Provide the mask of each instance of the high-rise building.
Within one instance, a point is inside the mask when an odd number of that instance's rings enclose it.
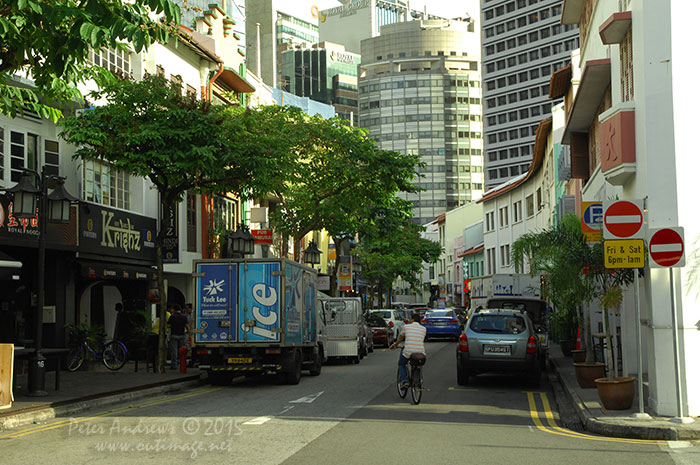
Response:
[[[410,9],[408,1],[394,0],[354,0],[319,12],[318,17],[320,41],[328,41],[344,45],[349,52],[360,53],[360,42],[365,39],[378,36],[382,26],[417,19],[441,19],[436,16],[430,15],[425,12]]]
[[[552,72],[570,64],[570,52],[579,46],[578,30],[576,26],[560,24],[563,0],[486,0],[482,2],[483,82],[485,131],[484,140],[486,189],[494,187],[528,170],[532,155],[536,129],[541,119],[550,114],[551,105],[558,102],[549,99],[549,82]]]
[[[246,43],[247,67],[262,77],[264,83],[273,87],[278,87],[281,70],[281,52],[291,45],[308,47],[319,42],[318,9],[311,0],[288,2],[283,2],[279,0],[245,0],[246,22]],[[258,48],[261,52],[258,59]],[[258,44],[258,33],[260,38]]]
[[[347,52],[344,46],[327,42],[323,42],[315,45],[310,48],[292,48],[281,52],[281,65],[282,75],[280,87],[296,96],[309,97],[313,100],[333,105],[338,116],[349,120],[352,113],[354,124],[358,123],[357,71],[361,55]]]
[[[480,59],[480,39],[470,20],[441,20],[410,21],[384,26],[380,36],[361,41],[361,61],[359,81],[360,110],[360,125],[369,129],[371,135],[382,148],[407,153],[420,153],[426,165],[422,170],[423,177],[414,180],[425,191],[415,194],[401,194],[414,204],[414,222],[424,225],[446,211],[480,197],[483,190],[483,176]]]

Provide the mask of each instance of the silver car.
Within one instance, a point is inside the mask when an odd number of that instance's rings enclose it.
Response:
[[[504,372],[524,375],[531,386],[538,387],[540,383],[542,362],[544,352],[533,324],[526,312],[509,309],[483,309],[476,312],[470,317],[464,330],[460,336],[457,348],[457,380],[459,385],[468,385],[471,376],[485,372]]]

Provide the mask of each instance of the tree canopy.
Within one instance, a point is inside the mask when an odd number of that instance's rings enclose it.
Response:
[[[88,1],[62,0],[3,0],[0,4],[0,113],[15,117],[25,107],[55,121],[62,116],[61,107],[70,101],[82,101],[82,96],[75,86],[84,79],[100,77],[104,80],[110,76],[102,68],[89,66],[89,53],[106,47],[117,48],[131,47],[133,51],[138,52],[156,42],[167,42],[176,25],[180,23],[180,8],[170,0],[92,0]],[[35,87],[13,81],[14,75],[23,75],[33,81]],[[162,16],[163,22],[151,17],[151,13]]]

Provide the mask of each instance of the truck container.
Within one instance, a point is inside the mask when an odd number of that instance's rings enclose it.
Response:
[[[322,297],[321,302],[324,313],[328,340],[327,354],[328,358],[346,358],[354,363],[359,363],[363,355],[365,331],[362,316],[362,308],[361,299],[357,297]]]
[[[195,297],[195,316],[192,330],[193,346],[202,370],[206,370],[210,383],[218,385],[229,384],[235,376],[246,375],[276,374],[281,383],[298,384],[303,370],[308,370],[312,376],[320,375],[325,350],[318,333],[323,323],[319,321],[319,304],[317,296],[317,272],[311,268],[286,259],[260,259],[195,260],[193,266]]]

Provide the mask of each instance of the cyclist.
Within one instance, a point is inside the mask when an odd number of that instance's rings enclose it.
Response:
[[[426,334],[426,329],[420,324],[421,316],[417,313],[412,313],[410,317],[410,323],[405,325],[403,331],[396,342],[391,345],[389,349],[394,349],[399,344],[405,340],[404,348],[400,355],[398,363],[399,370],[402,382],[402,388],[408,388],[409,386],[406,365],[412,353],[418,353],[425,354],[424,341]]]

